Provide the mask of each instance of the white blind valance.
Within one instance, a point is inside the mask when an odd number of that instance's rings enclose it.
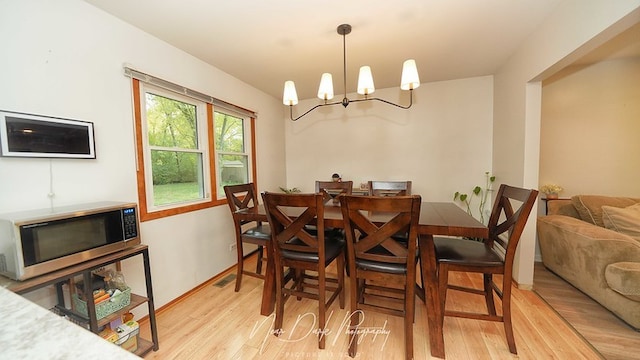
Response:
[[[254,118],[257,117],[255,112],[251,111],[205,94],[185,87],[160,78],[144,73],[124,65],[124,75],[131,78],[174,92],[205,102],[210,103],[215,107],[219,107],[236,112],[242,115]]]

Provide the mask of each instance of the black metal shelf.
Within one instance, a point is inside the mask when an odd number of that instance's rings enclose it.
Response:
[[[97,334],[100,328],[136,307],[146,303],[148,307],[150,332],[152,337],[151,341],[138,337],[138,349],[134,353],[140,357],[152,350],[157,351],[159,347],[151,278],[148,245],[138,245],[127,249],[47,274],[24,281],[15,281],[7,279],[0,279],[0,285],[18,294],[24,294],[44,287],[53,285],[56,287],[58,304],[51,310],[58,314],[66,316],[69,320]],[[84,293],[92,293],[92,272],[104,267],[138,255],[142,255],[144,264],[146,287],[146,297],[131,293],[131,300],[129,305],[99,320],[96,317],[95,304],[92,297],[88,298],[87,305],[88,317],[66,308],[64,296],[63,285],[77,276],[83,276]]]

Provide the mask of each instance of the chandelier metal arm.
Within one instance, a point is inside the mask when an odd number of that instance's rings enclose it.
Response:
[[[413,89],[410,89],[410,101],[409,105],[405,106],[393,103],[384,99],[378,98],[366,98],[360,99],[350,100],[350,102],[358,102],[370,100],[374,100],[378,101],[404,109],[408,109],[412,106],[413,102]]]
[[[319,107],[337,105],[342,105],[346,108],[350,103],[367,101],[372,100],[378,101],[404,109],[408,109],[412,106],[413,102],[413,89],[410,89],[410,100],[409,105],[405,106],[393,103],[384,99],[378,98],[364,98],[351,100],[345,97],[341,102],[325,103],[316,105],[308,110],[306,112],[295,118],[293,116],[293,105],[289,105],[290,111],[290,118],[292,121],[296,121],[303,117],[312,111]]]
[[[312,111],[319,107],[334,105],[340,105],[343,103],[341,102],[334,102],[332,103],[327,103],[319,104],[311,108],[301,115],[295,118],[293,116],[292,108],[293,110],[293,105],[289,105],[290,111],[290,117],[292,121],[296,121],[303,117]]]

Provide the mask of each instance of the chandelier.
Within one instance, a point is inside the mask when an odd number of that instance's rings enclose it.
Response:
[[[337,105],[342,104],[345,108],[352,102],[357,102],[375,100],[404,109],[410,108],[413,103],[413,90],[420,86],[420,82],[416,66],[415,60],[411,59],[405,61],[403,65],[400,88],[403,90],[409,90],[410,94],[410,100],[409,105],[405,106],[396,104],[392,102],[376,97],[369,97],[375,90],[371,69],[369,66],[361,66],[358,79],[357,93],[365,97],[352,100],[347,98],[346,83],[346,35],[350,33],[352,28],[350,24],[342,24],[337,27],[337,33],[343,37],[343,72],[344,94],[342,101],[338,102],[327,102],[334,97],[332,77],[331,73],[322,73],[317,97],[325,102],[311,108],[296,118],[293,117],[293,106],[299,104],[294,82],[289,80],[284,83],[283,104],[289,106],[290,110],[290,117],[292,121],[296,121],[309,113],[319,107]]]

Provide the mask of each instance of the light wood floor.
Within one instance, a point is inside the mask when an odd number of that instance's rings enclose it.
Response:
[[[591,344],[608,360],[628,360],[640,358],[640,332],[636,331],[596,302],[545,268],[542,263],[535,263],[534,290],[546,301]]]
[[[233,281],[221,287],[215,285],[227,272],[179,300],[159,310],[157,315],[160,349],[147,355],[145,359],[351,359],[346,355],[348,337],[344,333],[343,323],[348,316],[348,309],[341,310],[336,302],[332,306],[333,313],[327,323],[328,331],[325,350],[317,350],[317,337],[309,332],[316,325],[317,303],[306,299],[299,301],[291,298],[285,307],[284,334],[277,338],[269,332],[274,318],[259,315],[262,281],[244,276],[241,291],[235,294]],[[446,318],[444,322],[446,359],[600,359],[600,355],[534,292],[516,289],[513,293],[513,319],[518,355],[512,355],[508,350],[502,324],[464,319]],[[369,334],[360,338],[357,359],[404,359],[404,339],[402,319],[375,313],[366,313],[364,326],[380,334]],[[414,359],[430,359],[426,320],[425,305],[417,298],[414,331]],[[457,292],[450,292],[447,308],[473,309],[484,301]],[[481,278],[470,278],[463,274],[452,274],[452,280],[460,284],[481,285]],[[147,326],[141,326],[143,337],[149,338]]]

